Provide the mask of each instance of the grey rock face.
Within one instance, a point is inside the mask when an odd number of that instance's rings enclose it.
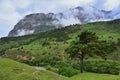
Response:
[[[90,22],[101,21],[103,21],[109,19],[113,19],[113,16],[109,15],[113,12],[111,11],[109,11],[99,10],[93,7],[75,7],[77,8],[70,9],[67,11],[60,13],[57,14],[51,13],[46,14],[42,13],[38,13],[32,14],[25,16],[25,18],[21,20],[15,25],[13,30],[10,31],[8,36],[10,37],[17,36],[25,35],[34,33],[43,32],[51,30],[73,24],[82,24]]]
[[[53,13],[46,14],[42,13],[35,13],[37,14],[32,14],[28,15],[23,19],[18,22],[15,26],[13,30],[11,30],[8,36],[12,37],[15,36],[19,36],[29,34],[41,32],[43,32],[57,28],[61,28],[59,27],[63,26],[58,23],[58,20]]]

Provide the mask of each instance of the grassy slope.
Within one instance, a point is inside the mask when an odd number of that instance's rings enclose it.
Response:
[[[40,71],[33,68],[29,66],[15,61],[7,59],[0,59],[0,80],[58,80],[59,77],[61,80],[63,80],[68,79],[66,77],[60,76],[54,73],[47,71]]]
[[[114,20],[116,21],[103,22],[99,22],[86,24],[80,25],[73,25],[65,28],[59,29],[54,30],[43,33],[36,34],[32,35],[22,36],[24,37],[10,38],[4,38],[0,39],[0,54],[4,54],[4,52],[9,56],[6,56],[12,58],[16,58],[17,55],[24,55],[41,56],[41,58],[46,57],[48,53],[50,56],[55,55],[60,57],[62,59],[60,60],[66,59],[65,56],[64,51],[72,40],[80,33],[82,32],[80,31],[87,30],[92,31],[97,33],[97,35],[101,38],[99,39],[103,39],[107,40],[112,39],[114,41],[115,41],[119,38],[120,38],[120,20]],[[109,57],[113,57],[110,59],[116,59],[120,61],[120,50],[114,52],[116,53]],[[48,42],[50,44],[48,45],[42,45],[44,42]],[[120,49],[119,46],[118,49]],[[46,53],[46,56],[45,55]]]
[[[120,80],[120,76],[112,75],[105,74],[101,74],[89,73],[82,73],[84,74],[79,74],[70,78],[69,80]]]
[[[115,40],[116,42],[117,38],[120,38],[120,20],[116,20],[114,21],[106,22],[102,22],[92,23],[81,25],[75,25],[60,29],[57,29],[55,30],[37,34],[14,38],[4,38],[0,39],[0,53],[4,54],[4,50],[7,56],[8,55],[7,57],[14,58],[16,59],[16,56],[19,55],[31,55],[36,57],[36,56],[40,58],[47,59],[52,56],[58,56],[62,59],[59,61],[66,59],[66,55],[64,52],[65,49],[69,44],[81,31],[86,30],[92,31],[97,33],[98,36],[102,39],[112,39],[108,37],[110,36],[113,37],[114,42]],[[41,79],[42,80],[58,80],[58,77],[59,75],[51,73],[52,72],[46,71],[42,71],[40,72],[26,65],[22,64],[20,64],[17,62],[14,63],[13,61],[5,59],[0,59],[0,80],[37,80],[37,78]],[[120,80],[118,77],[120,76],[109,75],[99,74],[88,73],[86,73],[84,74],[77,75],[69,79],[74,80],[89,80],[87,79],[96,80]],[[109,56],[116,60],[116,59],[120,61],[120,47],[118,47],[119,51],[115,51],[115,53]],[[45,45],[43,46],[41,45],[45,42],[49,42],[49,45]],[[62,80],[64,80],[63,78]],[[49,55],[51,56],[48,56]],[[36,74],[33,74],[34,73]]]
[[[81,31],[86,30],[92,31],[97,33],[97,35],[101,38],[99,39],[104,39],[106,40],[113,39],[111,40],[116,41],[119,37],[120,39],[120,31],[119,33],[120,27],[119,29],[120,24],[117,22],[120,22],[120,20],[116,20],[114,21],[106,22],[102,22],[92,23],[81,25],[75,25],[64,28],[57,30],[50,31],[43,34],[39,34],[39,36],[37,35],[35,35],[39,37],[38,38],[29,44],[27,45],[23,45],[23,47],[24,49],[22,50],[26,50],[32,52],[34,54],[38,54],[40,55],[44,53],[50,53],[55,55],[57,53],[58,55],[58,52],[61,57],[64,56],[64,51],[72,40],[78,35]],[[47,45],[43,46],[41,45],[45,42],[49,42],[50,44],[51,45]],[[116,53],[119,53],[119,51],[116,51]],[[58,40],[62,39],[61,40],[61,41]],[[113,37],[111,38],[108,37]]]
[[[0,59],[0,80],[120,80],[120,76],[113,75],[103,74],[87,73],[86,72],[82,74],[79,74],[75,76],[68,78],[64,77],[48,71],[39,71],[27,65],[11,60],[7,59]]]

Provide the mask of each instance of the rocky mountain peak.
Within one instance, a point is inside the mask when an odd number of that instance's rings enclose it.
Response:
[[[10,31],[8,36],[10,37],[17,36],[25,35],[30,34],[41,32],[46,32],[44,31],[52,30],[58,28],[64,27],[68,25],[75,24],[83,24],[91,22],[99,21],[110,20],[114,19],[113,12],[114,11],[108,11],[96,9],[96,8],[91,6],[87,7],[83,7],[79,6],[78,7],[59,13],[55,14],[53,13],[44,14],[46,13],[36,13],[27,15],[15,25],[13,30]]]

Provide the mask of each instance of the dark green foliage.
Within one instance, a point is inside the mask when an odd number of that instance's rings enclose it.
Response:
[[[46,66],[50,65],[52,71],[57,72],[56,69],[59,69],[64,67],[67,68],[68,66],[74,69],[80,70],[79,69],[81,64],[76,62],[79,60],[78,58],[80,58],[75,54],[72,54],[70,59],[69,56],[68,58],[69,54],[65,54],[65,50],[69,45],[72,47],[70,47],[71,53],[79,51],[80,50],[76,48],[78,47],[85,50],[86,49],[89,53],[85,55],[84,59],[89,58],[87,59],[92,58],[92,59],[97,57],[100,56],[106,60],[107,58],[107,54],[109,54],[110,58],[108,59],[112,59],[115,58],[114,56],[117,56],[119,60],[120,51],[118,50],[117,52],[116,47],[116,43],[118,44],[117,48],[119,49],[119,44],[120,42],[118,38],[119,38],[120,38],[120,29],[118,28],[119,26],[119,20],[117,23],[113,21],[108,22],[102,22],[92,23],[80,25],[76,24],[77,25],[71,25],[64,28],[52,30],[53,31],[44,32],[36,34],[29,35],[18,37],[12,37],[14,38],[9,37],[1,38],[0,41],[0,54],[3,56],[1,57],[8,56],[8,59],[9,58],[18,60],[16,57],[16,55],[19,55],[28,56],[30,59],[32,55],[33,56],[36,58],[33,60],[19,60],[21,62],[34,66]],[[81,39],[81,42],[79,42],[79,38],[81,33],[81,32],[85,31],[88,30],[90,31],[90,35],[87,32],[86,35],[82,35],[80,39]],[[71,58],[75,58],[76,57],[78,57],[77,59],[76,58],[75,61],[76,63],[75,63],[71,61],[70,62]],[[82,44],[82,45],[78,45],[78,43],[82,43]],[[71,46],[73,44],[77,44],[75,46]],[[86,43],[87,41],[88,45],[84,44],[83,43]],[[79,37],[75,38],[78,34],[79,36]],[[113,52],[113,56],[112,56],[111,52]],[[115,54],[114,54],[116,51],[117,55]],[[81,52],[78,54],[81,55]],[[93,42],[97,42],[97,44],[95,43]],[[71,41],[76,40],[73,42]],[[89,37],[85,37],[88,36],[89,35]],[[93,39],[94,37],[95,39],[95,40]],[[115,52],[112,51],[114,51],[115,49]],[[88,42],[90,42],[89,44]],[[71,45],[69,44],[71,43]],[[112,24],[109,24],[110,23]],[[95,35],[97,36],[94,36]],[[91,36],[93,37],[90,37]],[[118,39],[118,42],[117,40]]]
[[[111,61],[95,60],[93,61],[87,60],[89,61],[85,61],[84,67],[85,71],[99,73],[104,73],[111,74],[118,75],[120,71],[120,63],[115,62]]]
[[[120,38],[118,38],[117,43],[118,46],[120,46]]]
[[[47,46],[51,44],[47,41],[44,41],[42,44],[42,46]]]
[[[85,31],[83,32],[79,35],[78,36],[76,40],[71,43],[70,47],[67,48],[66,51],[70,56],[72,58],[81,58],[81,57],[85,58],[85,56],[90,54],[91,52],[91,48],[95,48],[96,44],[97,46],[98,40],[98,39],[96,35],[94,35],[96,34],[91,32]]]
[[[96,35],[96,33],[91,32],[87,31],[83,31],[80,35],[78,35],[80,45],[81,44],[88,44],[92,42],[97,42],[98,38]]]
[[[25,62],[27,64],[34,66],[45,66],[49,65],[54,66],[60,61],[62,61],[62,59],[59,55],[48,53],[44,53],[44,54],[40,56],[41,55],[37,55],[36,58],[32,61],[22,61]]]
[[[58,62],[57,64],[53,66],[54,65],[50,66],[52,65],[48,65],[47,64],[46,69],[54,72],[64,76],[69,77],[73,76],[79,73],[79,70],[76,69],[72,67],[69,63],[63,62]]]
[[[69,66],[67,67],[62,66],[64,67],[59,68],[59,74],[69,77],[70,77],[79,73],[79,70],[77,70]]]
[[[71,66],[75,69],[79,70],[80,68],[80,64],[78,62],[72,61],[71,64]]]
[[[96,48],[92,48],[96,50],[93,51],[94,54],[100,56],[104,59],[106,60],[107,59],[107,55],[111,55],[109,54],[111,53],[117,49],[116,46],[116,44],[114,42],[110,41],[101,41],[94,47],[98,47]]]
[[[59,62],[55,60],[54,61],[52,60],[54,62],[48,61],[43,62],[45,61],[41,61],[40,57],[39,60],[35,60],[31,62],[29,61],[25,61],[23,62],[33,66],[45,66],[46,69],[56,73],[60,74],[64,76],[70,77],[75,75],[79,73],[79,70],[78,70],[74,68],[73,68],[71,64],[67,62],[63,62],[59,61]],[[46,60],[46,59],[45,58],[45,60]]]
[[[83,60],[84,60],[86,56],[91,56],[96,55],[100,56],[105,59],[106,59],[106,55],[111,52],[115,50],[114,46],[115,46],[113,43],[105,41],[100,41],[96,35],[96,33],[85,31],[83,31],[79,36],[78,34],[78,39],[72,43],[71,44],[66,50],[66,51],[70,56],[72,58],[78,58],[80,62],[80,72],[83,73]],[[112,49],[111,47],[112,45]]]
[[[0,55],[4,55],[6,50],[14,48],[16,48],[23,45],[27,45],[35,40],[36,40],[36,36],[30,35],[25,35],[27,36],[15,37],[4,37],[0,39]]]
[[[50,67],[52,66],[48,65],[47,64],[46,69],[56,73],[59,73],[58,70],[59,72],[58,68]]]

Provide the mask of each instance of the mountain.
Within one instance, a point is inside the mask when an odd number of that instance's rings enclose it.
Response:
[[[45,62],[41,59],[48,59],[44,61],[46,62],[45,63],[49,62],[52,58],[54,61],[54,57],[56,57],[59,62],[59,60],[61,61],[65,59],[66,55],[67,54],[64,54],[66,48],[67,48],[71,41],[72,41],[77,37],[75,36],[79,35],[82,31],[87,30],[94,32],[98,35],[100,39],[107,40],[113,40],[116,44],[119,38],[120,40],[120,19],[118,19],[118,20],[102,22],[97,22],[85,24],[79,25],[73,25],[61,28],[62,29],[57,29],[50,31],[33,34],[29,35],[14,37],[10,37],[0,38],[0,56],[1,56],[17,60],[21,60],[21,58],[20,56],[26,57],[31,60],[32,56],[36,57],[36,60],[38,56],[41,60],[38,60],[40,63]],[[120,46],[114,55],[110,54],[110,57],[112,57],[112,59],[119,60],[120,62],[120,59],[118,55],[120,55]],[[48,56],[49,55],[51,56]]]
[[[90,70],[96,71],[100,71],[97,69],[101,69],[103,72],[103,69],[107,70],[112,70],[113,74],[114,72],[113,70],[115,66],[115,64],[113,64],[114,66],[110,65],[108,65],[110,63],[105,63],[110,60],[112,60],[119,62],[120,60],[120,19],[112,21],[111,21],[109,21],[97,22],[85,24],[79,25],[81,24],[72,25],[64,27],[60,29],[57,29],[49,31],[33,34],[29,35],[14,37],[8,37],[0,38],[0,57],[3,58],[7,58],[11,59],[24,63],[28,64],[32,66],[44,66],[48,68],[50,70],[54,72],[64,75],[66,71],[67,73],[68,74],[74,73],[74,71],[79,70],[79,64],[75,61],[71,61],[71,59],[67,56],[69,56],[65,51],[68,46],[70,46],[71,42],[76,39],[77,36],[83,31],[88,30],[92,32],[95,32],[99,39],[110,41],[111,43],[116,45],[117,49],[115,52],[109,53],[108,52],[107,61],[102,60],[105,62],[103,63],[107,65],[105,66],[101,63],[102,62],[97,60],[102,59],[101,58],[95,55],[91,56],[87,56],[85,60],[97,59],[95,63],[91,62],[91,60],[87,66],[89,67],[84,71],[88,71],[93,72]],[[120,67],[116,67],[115,70],[118,71],[120,70]],[[99,66],[95,65],[97,64],[101,64]],[[113,46],[110,47],[113,48]],[[92,65],[90,66],[89,64],[90,64]],[[102,71],[98,72],[101,73],[101,72]],[[72,74],[73,77],[74,74]],[[93,68],[91,67],[94,66]],[[120,65],[119,63],[118,65]],[[4,68],[3,66],[2,68]],[[18,68],[17,70],[19,70]],[[106,71],[108,72],[110,71]],[[75,80],[77,80],[76,78]],[[102,80],[101,78],[100,80]],[[104,67],[106,68],[103,68]],[[107,68],[109,69],[106,69]],[[75,73],[76,75],[76,72]]]
[[[83,24],[91,22],[99,21],[103,21],[112,20],[118,18],[120,16],[119,12],[115,11],[117,10],[110,11],[100,10],[96,8],[91,6],[87,7],[79,7],[81,6],[74,8],[68,10],[61,13],[53,14],[55,13],[47,13],[49,14],[42,13],[38,13],[30,14],[26,16],[15,25],[13,30],[10,31],[8,36],[10,37],[17,36],[25,35],[34,33],[43,32],[51,30],[58,28],[64,27],[68,25],[75,24]]]

